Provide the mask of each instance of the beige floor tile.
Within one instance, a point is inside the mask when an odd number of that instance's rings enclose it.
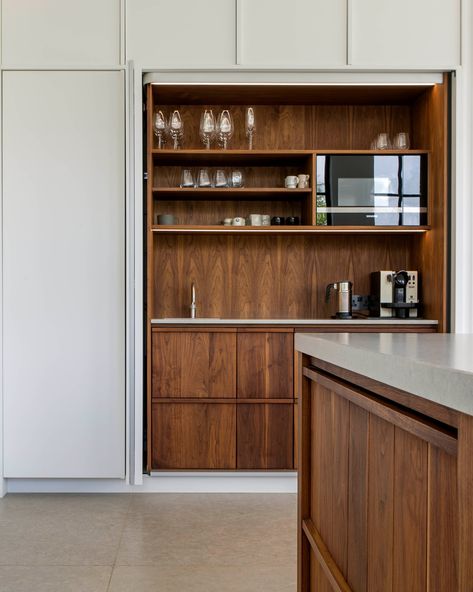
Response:
[[[131,496],[113,495],[9,495],[0,504],[0,565],[59,565],[64,566],[113,565],[131,500]]]
[[[10,566],[0,567],[0,592],[107,592],[112,567],[61,567],[57,566],[51,567],[38,566],[34,567]]]
[[[295,496],[253,496],[237,495],[215,496],[179,496],[175,499],[166,495],[133,500],[117,557],[117,565],[166,567],[174,565],[200,566],[245,565],[278,566],[287,562],[295,562],[296,534]]]
[[[256,592],[296,592],[296,570],[294,566],[272,568],[255,566],[244,569],[233,567],[176,567],[172,568],[144,567],[118,567],[114,569],[109,592]]]

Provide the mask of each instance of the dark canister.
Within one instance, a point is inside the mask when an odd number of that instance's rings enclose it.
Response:
[[[299,222],[299,217],[291,216],[290,217],[286,217],[286,225],[291,225],[289,226],[295,225],[299,225],[300,221]]]
[[[284,225],[284,218],[279,216],[274,216],[276,217],[272,217],[271,221],[271,225]]]

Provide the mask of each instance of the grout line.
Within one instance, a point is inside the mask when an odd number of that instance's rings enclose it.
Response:
[[[111,568],[109,580],[106,590],[106,592],[109,592],[112,580],[113,574],[115,570],[119,552],[123,538],[124,532],[127,525],[128,519],[130,512],[132,504],[134,494],[129,494],[130,498],[120,534],[116,552],[114,560]]]

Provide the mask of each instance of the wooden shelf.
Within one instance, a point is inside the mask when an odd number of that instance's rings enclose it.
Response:
[[[186,164],[193,165],[205,163],[210,165],[214,163],[219,164],[224,163],[228,165],[235,164],[244,165],[257,163],[261,165],[273,164],[277,161],[282,161],[282,165],[300,164],[303,159],[311,158],[314,153],[314,150],[256,150],[188,149],[155,149],[151,150],[152,155],[155,163],[163,165],[175,165]]]
[[[234,226],[212,225],[153,225],[150,230],[155,233],[205,233],[209,234],[216,233],[246,233],[275,234],[288,233],[311,234],[377,234],[413,234],[427,232],[430,228],[429,226],[403,227],[381,226],[377,227],[335,226],[318,226],[308,225],[286,226]]]
[[[259,200],[269,198],[287,200],[296,197],[304,197],[311,194],[312,188],[298,189],[260,187],[252,188],[248,187],[240,188],[191,188],[169,187],[158,187],[152,189],[153,194],[168,200],[196,200],[209,199],[250,200],[255,198]]]

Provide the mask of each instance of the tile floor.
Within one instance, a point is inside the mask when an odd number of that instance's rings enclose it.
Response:
[[[281,494],[141,494],[119,495],[11,495],[0,500],[0,592],[292,592],[296,590],[296,496]]]

